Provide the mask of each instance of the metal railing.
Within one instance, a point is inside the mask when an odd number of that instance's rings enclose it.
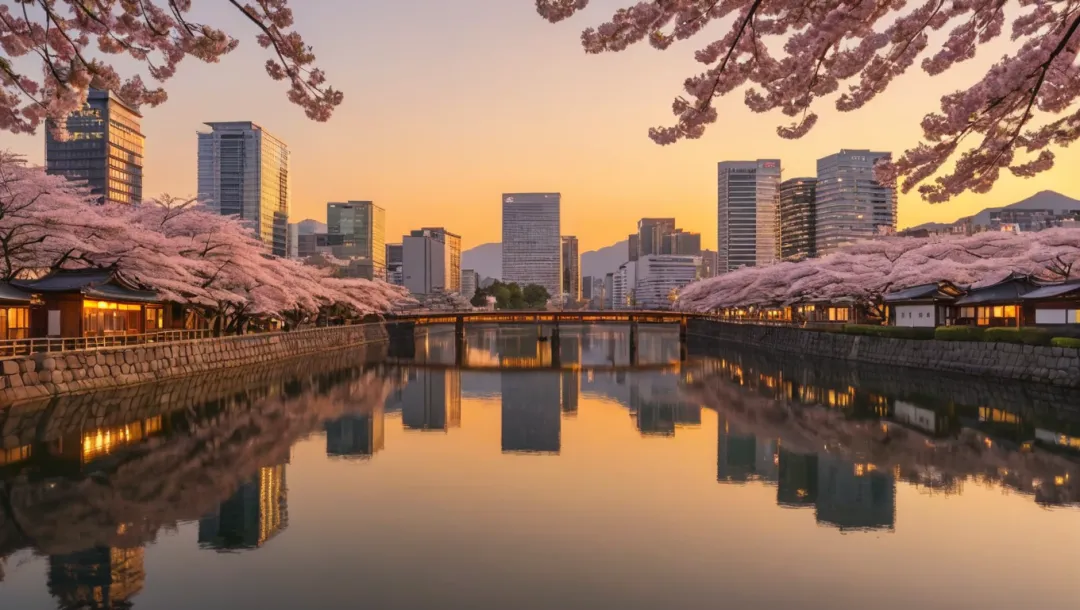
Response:
[[[200,330],[164,330],[141,334],[119,334],[102,336],[32,338],[0,341],[0,360],[34,354],[75,351],[89,351],[135,345],[185,341],[209,338],[213,336],[213,331],[208,329]]]

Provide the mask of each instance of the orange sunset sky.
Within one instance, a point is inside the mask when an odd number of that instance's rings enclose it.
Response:
[[[969,65],[932,80],[917,69],[894,83],[890,91],[856,114],[841,114],[822,104],[819,125],[803,140],[785,141],[774,132],[785,116],[751,114],[738,94],[719,101],[720,120],[703,139],[660,148],[646,137],[649,126],[671,123],[670,104],[685,77],[700,70],[691,54],[708,41],[708,32],[663,52],[644,46],[613,55],[585,55],[578,42],[581,28],[599,23],[626,0],[594,0],[588,12],[555,26],[537,16],[532,0],[305,0],[293,3],[299,29],[314,49],[331,82],[345,93],[345,101],[328,124],[313,123],[284,98],[285,85],[269,80],[262,68],[266,53],[254,43],[252,28],[227,4],[195,3],[194,20],[221,26],[241,39],[241,46],[217,66],[188,58],[168,86],[170,101],[145,113],[145,194],[194,195],[196,187],[196,132],[205,121],[253,120],[284,140],[291,147],[292,219],[324,219],[327,201],[372,199],[387,210],[387,242],[419,226],[443,226],[462,235],[465,248],[500,239],[500,193],[520,191],[562,192],[562,233],[579,235],[583,252],[624,239],[642,216],[674,216],[682,228],[701,232],[706,248],[716,245],[716,162],[771,157],[782,159],[785,177],[815,174],[815,159],[843,148],[867,148],[898,153],[918,142],[920,117],[936,108],[940,95],[972,82],[1007,48],[1003,43],[986,49]],[[989,206],[1006,205],[1046,188],[1079,197],[1078,150],[1061,150],[1055,169],[1034,179],[1003,178],[990,195],[967,195],[949,203],[931,206],[910,195],[900,197],[900,227],[931,221],[951,221]],[[25,154],[32,162],[43,163],[44,135],[0,135],[0,146]]]

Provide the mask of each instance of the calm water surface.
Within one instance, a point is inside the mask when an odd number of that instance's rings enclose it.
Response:
[[[641,330],[637,367],[630,366],[626,328],[563,329],[557,359],[532,328],[472,328],[464,366],[455,366],[453,334],[436,329],[419,341],[414,364],[366,363],[362,356],[337,356],[205,383],[191,381],[154,390],[29,406],[2,416],[4,445],[0,466],[0,608],[280,609],[308,608],[619,609],[746,608],[1079,608],[1080,532],[1077,445],[1080,396],[1047,388],[807,360],[694,341],[683,364],[675,331]]]

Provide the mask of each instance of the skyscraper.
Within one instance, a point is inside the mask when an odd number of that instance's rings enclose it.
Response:
[[[682,231],[682,229],[678,229],[665,235],[664,239],[663,254],[673,255],[696,256],[700,256],[702,252],[701,243],[701,237],[700,233]]]
[[[286,145],[263,128],[251,122],[218,122],[206,124],[212,131],[198,133],[198,196],[221,214],[238,216],[254,226],[258,238],[278,256],[287,256],[288,217],[290,208],[289,151]]]
[[[642,218],[638,223],[639,257],[654,254],[660,254],[664,253],[665,236],[675,231],[675,218]]]
[[[655,310],[671,309],[673,303],[672,298],[680,290],[697,279],[701,258],[694,256],[662,255],[648,255],[641,258],[636,262],[635,277],[633,288],[634,300],[637,308]]]
[[[402,269],[403,285],[414,294],[423,295],[441,292],[458,292],[461,286],[460,253],[460,237],[441,228],[423,228],[403,237],[402,258]]]
[[[334,255],[339,258],[350,260],[359,259],[370,262],[370,278],[385,278],[386,266],[385,235],[385,210],[370,201],[349,201],[327,203],[328,236],[339,236],[341,245],[334,247]]]
[[[890,153],[865,150],[842,150],[838,153],[817,160],[816,211],[816,248],[818,256],[829,254],[846,245],[881,234],[895,232],[897,221],[897,200],[895,190],[881,185],[874,177],[873,167],[877,161],[889,158]]]
[[[718,254],[716,251],[708,250],[702,250],[700,277],[704,279],[717,276]]]
[[[529,284],[537,284],[547,289],[550,295],[560,294],[562,282],[560,215],[561,195],[557,193],[515,193],[503,195],[502,230],[502,280],[507,283],[517,283],[523,287]]]
[[[86,180],[88,185],[101,202],[129,204],[141,203],[142,198],[143,159],[145,138],[141,132],[141,114],[108,90],[90,89],[86,104],[67,119],[66,127],[71,137],[65,142],[52,137],[52,122],[47,123],[46,136],[46,171],[51,174],[62,175],[72,180]]]
[[[637,233],[633,233],[628,236],[628,261],[636,261],[640,255],[640,241]]]
[[[318,234],[325,235],[327,228],[326,224],[310,219],[288,224],[288,258],[307,258],[317,253]]]
[[[562,278],[562,293],[567,294],[570,301],[577,301],[581,299],[581,285],[579,243],[577,236],[562,236],[562,265],[563,269]]]
[[[816,190],[817,180],[813,178],[794,178],[783,181],[780,188],[779,225],[779,257],[784,260],[800,260],[816,256],[815,238],[816,220]]]
[[[755,161],[731,161],[718,163],[718,275],[743,267],[768,265],[776,261],[776,221],[781,171],[779,159],[762,159]]]
[[[403,266],[404,257],[403,250],[403,244],[386,244],[386,248],[387,282],[396,285],[404,285]]]
[[[480,284],[480,278],[478,273],[471,269],[463,269],[461,272],[460,294],[470,300],[475,294]]]

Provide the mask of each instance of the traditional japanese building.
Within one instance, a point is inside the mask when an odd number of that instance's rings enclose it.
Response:
[[[1030,276],[1013,273],[997,283],[982,287],[969,289],[966,295],[955,300],[953,307],[953,314],[956,325],[1003,327],[1019,327],[1024,325],[1024,296],[1040,287]]]
[[[115,269],[88,269],[84,270],[61,270],[34,281],[16,283],[16,287],[36,296],[30,315],[31,337],[103,337],[140,334],[173,327],[174,320],[180,316],[178,323],[182,328],[182,311],[178,314],[175,307],[165,305],[156,292],[144,290],[124,278]]]
[[[1080,281],[1073,281],[1065,283],[1040,287],[1025,294],[1021,298],[1026,310],[1030,310],[1032,319],[1027,321],[1039,326],[1064,325],[1071,325],[1075,328],[1080,328]]]
[[[886,294],[882,300],[889,309],[889,323],[894,326],[934,328],[938,326],[952,325],[953,319],[953,309],[951,305],[965,293],[960,288],[949,282],[943,281],[916,286]]]

